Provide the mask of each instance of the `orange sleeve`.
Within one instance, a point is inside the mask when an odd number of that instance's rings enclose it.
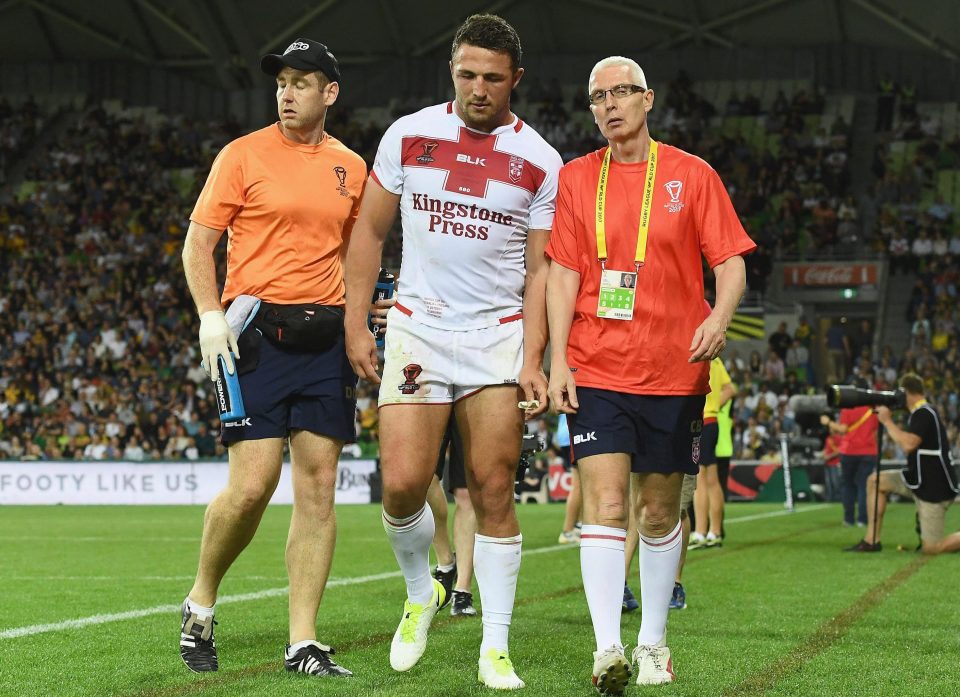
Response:
[[[717,172],[707,165],[702,170],[698,198],[697,225],[699,233],[701,249],[711,268],[734,256],[747,254],[757,247],[744,230],[730,198]]]
[[[363,194],[364,193],[367,181],[366,176],[362,180],[360,190],[350,214],[343,224],[343,239],[345,244],[352,234],[352,229],[357,221],[361,205]]]
[[[230,226],[244,204],[244,190],[242,161],[236,147],[231,143],[224,147],[216,158],[190,218],[194,222],[216,230],[223,230]]]

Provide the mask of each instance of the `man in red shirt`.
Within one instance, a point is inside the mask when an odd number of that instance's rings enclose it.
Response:
[[[671,654],[665,644],[667,612],[681,550],[680,498],[683,475],[698,473],[704,396],[708,391],[709,362],[724,348],[726,330],[746,285],[743,255],[756,248],[740,223],[720,178],[706,162],[681,150],[650,140],[646,118],[655,101],[641,68],[633,60],[611,56],[594,66],[587,91],[594,119],[610,146],[570,162],[561,170],[556,213],[547,253],[552,261],[548,276],[548,316],[552,350],[549,392],[554,409],[569,415],[572,449],[580,470],[583,494],[582,575],[597,642],[593,678],[600,692],[620,694],[632,670],[620,639],[621,592],[624,580],[624,543],[628,518],[627,497],[630,469],[640,474],[639,519],[642,623],[633,657],[639,685],[674,681]],[[704,320],[702,254],[716,275],[717,301],[710,315]],[[623,283],[624,273],[632,276],[632,288]]]
[[[831,434],[836,434],[842,437],[840,446],[841,458],[841,491],[844,515],[844,525],[849,526],[856,524],[861,527],[866,526],[868,518],[867,507],[867,479],[876,468],[878,455],[877,436],[879,421],[872,408],[867,405],[841,410],[839,421],[834,421],[825,415],[821,417],[821,423],[829,428]],[[857,386],[863,389],[869,388],[866,381],[860,378],[855,381]]]

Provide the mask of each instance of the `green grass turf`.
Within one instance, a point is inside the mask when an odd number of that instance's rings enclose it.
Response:
[[[956,695],[960,676],[955,583],[960,567],[958,555],[928,560],[895,550],[897,544],[915,545],[912,505],[892,505],[886,523],[885,552],[874,555],[842,554],[839,548],[857,541],[860,531],[841,528],[839,506],[801,506],[797,513],[736,522],[739,518],[783,511],[774,504],[730,504],[724,548],[690,552],[685,578],[689,608],[670,615],[669,640],[679,681],[661,688],[630,688],[629,694],[696,695]],[[408,674],[395,674],[388,666],[389,643],[400,614],[404,587],[399,577],[328,588],[320,611],[320,639],[338,648],[340,661],[357,674],[352,680],[317,679],[285,674],[280,659],[286,639],[286,598],[281,595],[219,605],[217,636],[222,670],[203,677],[187,672],[178,656],[178,614],[174,612],[0,640],[0,695],[382,695],[414,697],[491,694],[475,684],[480,621],[437,616],[425,658]],[[97,615],[178,604],[190,586],[196,562],[203,509],[199,507],[0,507],[0,631]],[[524,557],[511,637],[511,654],[530,695],[590,695],[593,636],[582,591],[577,551],[556,546],[563,508],[557,506],[520,507],[525,551],[556,548]],[[339,544],[331,578],[342,579],[396,571],[375,505],[338,508]],[[223,596],[285,587],[283,552],[289,508],[270,508],[257,536],[228,575],[221,590]],[[639,611],[623,618],[623,640],[635,644]],[[960,508],[948,516],[948,530],[960,528]],[[630,584],[638,591],[635,571]]]

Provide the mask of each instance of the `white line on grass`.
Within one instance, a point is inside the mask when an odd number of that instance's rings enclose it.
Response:
[[[822,503],[823,504],[807,505],[801,506],[792,511],[785,509],[759,514],[724,519],[726,525],[737,523],[782,516],[792,515],[820,510],[830,507],[830,504]]]
[[[17,638],[58,631],[164,614],[176,614],[181,606],[170,604],[116,613],[96,615],[53,623],[41,624],[13,628],[0,631],[0,640]],[[244,602],[286,595],[289,588],[285,586],[247,593],[222,596],[217,600],[218,604]],[[349,586],[401,577],[399,570],[370,575],[329,579],[327,587]],[[565,549],[576,549],[576,545],[556,545],[531,549],[523,552],[524,556],[553,552]]]
[[[58,631],[164,614],[175,614],[181,606],[170,604],[118,613],[96,615],[53,623],[41,624],[13,628],[0,631],[0,640],[17,638]],[[277,587],[254,592],[224,596],[218,599],[219,604],[244,602],[286,595],[288,587]],[[327,587],[354,585],[400,577],[400,570],[356,577],[335,578],[328,581]],[[785,510],[734,518],[726,521],[728,524],[788,515],[797,512],[808,512],[825,508],[826,504],[805,506],[793,512]],[[566,549],[577,549],[575,544],[549,546],[525,550],[522,556],[529,556],[554,552]]]
[[[8,542],[31,541],[52,541],[73,543],[78,542],[101,542],[118,543],[125,542],[141,544],[148,542],[172,542],[176,543],[187,542],[197,542],[198,536],[185,537],[126,537],[104,536],[52,536],[30,535],[6,535],[0,537],[0,541]]]
[[[0,582],[23,581],[105,581],[114,582],[123,581],[144,582],[155,581],[159,582],[190,581],[195,580],[195,575],[172,575],[164,576],[156,575],[134,576],[110,575],[15,575],[9,576],[0,576]],[[253,581],[266,581],[277,582],[286,580],[287,576],[243,575],[232,575],[230,580]]]

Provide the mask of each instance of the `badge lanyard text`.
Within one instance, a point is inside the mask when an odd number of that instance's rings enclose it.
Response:
[[[652,203],[658,158],[658,143],[651,138],[649,152],[647,170],[642,196],[642,203],[635,258],[635,266],[637,271],[644,265]],[[608,146],[601,168],[597,186],[596,207],[596,234],[598,257],[602,268],[605,269],[607,254],[605,230],[605,219],[606,195],[611,157],[611,150]]]

